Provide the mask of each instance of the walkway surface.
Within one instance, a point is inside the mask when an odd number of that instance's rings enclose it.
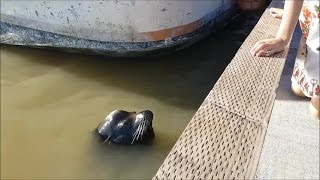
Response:
[[[309,110],[309,103],[308,99],[294,96],[290,88],[291,76],[299,42],[301,35],[300,29],[297,28],[291,44],[291,46],[285,67],[281,79],[271,117],[269,123],[260,159],[256,176],[257,179],[320,179],[319,171],[320,167],[319,155],[320,149],[319,142],[320,130],[320,121],[310,115]]]

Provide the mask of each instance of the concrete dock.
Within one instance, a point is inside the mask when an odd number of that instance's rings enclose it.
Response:
[[[273,109],[269,123],[260,159],[256,176],[257,179],[320,179],[319,171],[320,167],[319,154],[320,148],[319,144],[320,128],[320,121],[314,117],[312,117],[309,111],[309,99],[297,97],[291,92],[291,80],[290,80],[301,35],[300,29],[297,28],[292,41],[291,46],[281,79]]]

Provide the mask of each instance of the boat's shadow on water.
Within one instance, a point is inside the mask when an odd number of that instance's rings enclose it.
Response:
[[[184,108],[197,108],[208,93],[234,55],[241,43],[235,41],[229,36],[220,36],[224,33],[220,33],[210,37],[186,49],[173,54],[159,57],[115,58],[111,57],[83,55],[79,54],[74,54],[52,51],[21,48],[5,47],[8,51],[14,51],[15,54],[20,54],[24,56],[29,53],[36,51],[37,56],[29,55],[29,60],[34,62],[56,67],[74,74],[80,78],[89,79],[110,86],[124,89],[145,96],[150,96],[166,103],[183,107]]]

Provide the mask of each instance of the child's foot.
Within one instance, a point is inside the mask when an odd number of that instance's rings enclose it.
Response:
[[[320,119],[320,113],[319,109],[320,105],[320,99],[318,98],[311,98],[310,104],[309,108],[310,106],[310,111],[313,116],[319,119]]]
[[[291,86],[292,91],[296,96],[301,97],[306,97],[301,89],[301,88],[297,83],[293,82],[292,81]]]
[[[276,18],[282,19],[283,13],[283,9],[277,8],[270,8],[270,15]]]

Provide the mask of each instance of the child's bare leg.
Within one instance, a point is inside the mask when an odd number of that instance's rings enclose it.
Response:
[[[283,9],[277,8],[270,8],[270,15],[276,18],[282,19],[283,13]]]
[[[291,82],[291,87],[292,91],[294,94],[295,95],[299,97],[306,97],[303,92],[300,86],[301,85],[299,85],[294,81]]]
[[[310,110],[312,115],[319,119],[320,119],[320,99],[316,97],[315,98],[311,98],[310,105]]]

